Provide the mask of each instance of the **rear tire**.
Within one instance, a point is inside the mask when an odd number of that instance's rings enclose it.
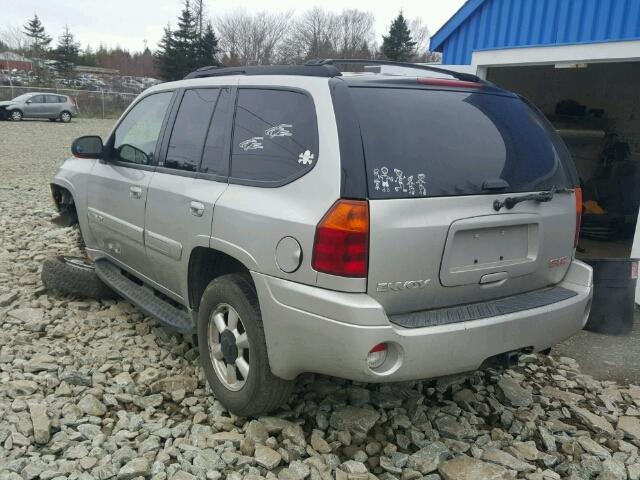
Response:
[[[216,398],[230,411],[238,416],[249,417],[273,411],[288,400],[295,382],[280,379],[272,374],[269,363],[262,319],[255,290],[249,279],[245,275],[231,274],[222,276],[210,282],[201,299],[198,321],[198,341],[201,363],[208,382]],[[224,328],[220,333],[220,314],[224,320]],[[232,371],[230,375],[222,372],[228,372],[229,366]],[[247,372],[246,378],[242,375],[243,370]],[[237,316],[237,320],[232,320],[230,316]]]
[[[12,121],[21,121],[23,118],[23,113],[19,110],[14,110],[10,112],[9,117],[10,117]]]
[[[79,295],[92,298],[98,300],[118,298],[117,294],[101,281],[95,272],[93,264],[80,257],[72,257],[58,256],[44,261],[42,268],[41,278],[44,285],[48,290],[56,291],[65,294],[70,294]]]
[[[72,122],[71,121],[72,116],[70,112],[66,111],[62,111],[64,112],[61,112],[59,117],[61,121],[61,122],[66,123]]]

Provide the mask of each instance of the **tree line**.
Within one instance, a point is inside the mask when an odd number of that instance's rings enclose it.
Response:
[[[427,51],[429,31],[421,19],[407,20],[401,11],[391,24],[388,33],[382,36],[382,44],[378,46],[375,36],[375,18],[373,13],[356,9],[346,9],[341,12],[333,12],[320,7],[313,7],[296,16],[291,12],[263,12],[249,13],[243,10],[236,10],[220,16],[214,22],[209,18],[201,0],[186,0],[178,19],[176,28],[166,27],[155,56],[159,76],[166,80],[179,79],[199,67],[209,65],[239,66],[243,65],[298,64],[317,58],[342,58],[383,59],[412,62],[436,61],[439,57]]]
[[[118,47],[113,48],[100,44],[95,51],[89,44],[83,49],[67,25],[55,43],[37,13],[22,26],[10,27],[0,31],[0,51],[7,50],[12,50],[34,60],[36,73],[45,78],[54,72],[61,77],[73,78],[73,66],[80,65],[116,69],[125,75],[153,77],[157,75],[152,51],[147,46],[141,51],[132,53],[125,49]]]
[[[437,56],[427,51],[429,31],[420,18],[408,20],[401,10],[378,45],[375,33],[375,18],[373,13],[357,9],[345,9],[339,13],[315,6],[296,15],[291,12],[263,12],[249,13],[243,10],[233,11],[212,19],[205,6],[205,0],[185,0],[174,27],[167,25],[154,53],[147,47],[141,52],[132,53],[119,47],[111,48],[101,45],[95,51],[89,46],[83,49],[67,26],[55,44],[37,15],[27,21],[21,29],[6,29],[0,32],[0,48],[9,48],[32,57],[52,61],[61,75],[72,76],[73,65],[84,65],[118,69],[124,75],[153,76],[166,80],[175,80],[202,66],[217,65],[233,66],[267,64],[299,64],[314,58],[345,58],[386,59],[398,61],[423,62],[438,60]]]

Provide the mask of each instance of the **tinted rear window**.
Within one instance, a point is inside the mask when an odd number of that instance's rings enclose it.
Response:
[[[494,193],[483,188],[487,182],[494,184],[501,179],[509,185],[503,192],[523,192],[570,186],[569,175],[564,163],[570,160],[565,148],[550,129],[545,119],[521,100],[514,97],[482,93],[415,89],[351,87],[351,94],[360,125],[366,162],[370,198],[391,198],[452,196]]]

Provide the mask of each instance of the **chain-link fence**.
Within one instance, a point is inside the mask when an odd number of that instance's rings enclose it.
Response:
[[[26,93],[42,92],[43,93],[55,93],[69,96],[73,98],[76,103],[78,110],[78,115],[82,117],[95,118],[118,118],[131,102],[136,98],[137,94],[115,92],[93,91],[59,88],[29,87],[15,86],[0,86],[0,101],[9,100]]]

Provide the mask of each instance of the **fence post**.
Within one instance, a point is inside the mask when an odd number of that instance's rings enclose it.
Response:
[[[102,98],[102,119],[106,118],[105,117],[105,105],[104,90],[101,90]]]

